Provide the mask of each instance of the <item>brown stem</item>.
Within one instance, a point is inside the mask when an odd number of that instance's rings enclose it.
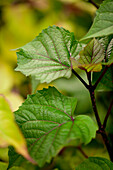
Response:
[[[85,72],[87,73],[87,77],[89,82],[89,86],[73,69],[72,71],[77,77],[84,85],[88,90],[90,94],[92,104],[93,110],[95,114],[96,120],[99,127],[99,130],[98,131],[101,135],[103,139],[105,145],[109,154],[111,160],[113,163],[113,156],[112,147],[111,147],[106,133],[104,127],[103,129],[103,125],[101,123],[100,119],[96,105],[95,97],[94,93],[95,89],[102,78],[103,77],[108,68],[104,69],[105,70],[106,70],[106,71],[104,71],[103,72],[101,76],[99,78],[96,83],[97,84],[93,86],[91,82],[91,72]]]
[[[91,72],[86,72],[89,83],[89,90],[88,88],[89,91],[92,104],[93,110],[94,111],[97,123],[98,123],[99,129],[101,128],[101,123],[99,115],[97,110],[95,98],[94,93],[94,89],[91,82]]]
[[[98,10],[99,6],[92,0],[89,0],[90,4],[91,2]]]
[[[91,73],[87,73],[87,75],[89,83],[89,90],[88,88],[90,95],[92,104],[93,110],[95,114],[96,119],[99,127],[99,131],[103,139],[104,143],[105,144],[111,160],[113,163],[113,156],[112,147],[111,147],[106,133],[104,127],[103,129],[103,125],[101,123],[100,119],[96,105],[94,91],[95,90],[93,85],[92,87],[91,78]]]
[[[72,71],[76,77],[80,80],[87,89],[89,88],[87,83],[82,79],[74,69],[72,69]]]
[[[107,134],[106,133],[104,129],[103,129],[101,133],[102,137],[106,147],[109,154],[110,159],[113,163],[113,149],[110,145]]]
[[[90,95],[92,104],[93,110],[94,111],[97,123],[98,123],[99,129],[101,129],[101,124],[100,117],[99,117],[97,109],[96,104],[94,93],[94,91],[93,90],[89,90]]]
[[[96,82],[93,86],[93,87],[95,90],[97,86],[107,71],[109,67],[107,66],[106,66],[99,78],[98,78]]]
[[[97,109],[95,100],[94,91],[91,91],[89,90],[91,98],[93,109],[93,110],[95,114],[96,119],[99,127],[99,131],[103,139],[104,143],[105,144],[111,160],[113,163],[113,154],[112,149],[109,142],[107,135],[104,128],[103,127],[100,120]]]
[[[82,154],[85,158],[89,158],[88,157],[84,151],[82,150],[81,146],[76,147],[78,148],[78,149]]]
[[[104,130],[106,128],[106,124],[111,111],[113,104],[113,98],[112,100],[109,107],[106,115],[104,121],[103,126]]]

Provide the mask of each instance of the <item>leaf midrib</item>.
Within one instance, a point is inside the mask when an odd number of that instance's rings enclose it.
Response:
[[[50,65],[48,66],[39,66],[41,67],[37,66],[39,67],[34,67],[30,68],[29,66],[25,68],[25,66],[22,67],[24,68],[20,67],[24,70],[29,69],[34,69],[38,68],[36,69],[40,68],[44,68],[47,67],[45,68],[50,67],[61,67],[61,65]],[[63,65],[62,66],[63,68]],[[28,69],[28,67],[29,67],[29,68]],[[68,68],[69,68],[69,67],[68,66]]]
[[[38,53],[36,53],[37,55],[50,59],[48,60],[35,58],[31,58],[27,57],[27,59],[33,60],[46,61],[51,61],[55,62],[59,64],[60,67],[61,65],[66,67],[69,68],[71,67],[66,65],[62,63],[61,63],[56,60],[51,58],[48,56],[43,55]],[[39,42],[40,42],[40,41],[39,40]],[[26,57],[25,56],[25,58],[26,58]],[[31,62],[31,61],[30,60],[30,62]],[[29,62],[28,61],[28,63],[29,63]],[[24,63],[23,64],[24,66]],[[25,66],[24,67],[25,69]],[[38,66],[38,68],[39,68],[39,67]],[[26,67],[26,69],[27,69],[27,68]]]
[[[53,39],[52,38],[48,33],[44,31],[45,34],[50,38],[52,42],[56,52],[59,60],[59,63],[62,64],[60,58],[60,57],[56,48],[56,46]]]
[[[71,120],[70,120],[66,122],[64,122],[61,124],[53,128],[44,134],[40,137],[36,139],[37,140],[33,142],[30,146],[31,150],[32,148],[31,147],[40,139],[44,136],[45,136],[57,128],[71,121],[71,122],[75,122]],[[26,137],[26,139],[27,139],[27,138]]]
[[[32,104],[24,104],[24,106],[30,105],[34,105],[37,106],[35,105],[41,106],[53,108],[53,109],[61,111],[61,112],[66,114],[64,115],[69,117],[70,118],[71,118],[73,117],[68,114],[68,113],[61,109],[48,105],[41,104],[33,103],[34,104],[30,103]],[[25,110],[27,110],[26,108]],[[24,110],[24,109],[23,108],[23,110]]]

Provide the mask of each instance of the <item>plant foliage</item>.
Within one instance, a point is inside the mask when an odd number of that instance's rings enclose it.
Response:
[[[83,40],[90,38],[97,37],[107,36],[111,34],[113,34],[113,1],[111,0],[105,0],[100,6],[100,7],[96,12],[96,16],[94,20],[93,24],[89,31],[86,35],[86,36],[81,39]]]
[[[101,71],[102,67],[102,64],[101,63],[104,58],[104,50],[102,46],[101,45],[98,40],[94,39],[90,41],[79,54],[80,56],[79,58],[75,57],[76,58],[72,60],[74,66],[80,68],[84,70],[87,70],[88,72],[93,71],[93,72],[97,72]]]
[[[27,150],[26,142],[17,125],[14,120],[14,117],[12,112],[8,103],[4,97],[5,96],[0,95],[0,121],[1,119],[0,128],[0,145],[1,147],[5,147],[10,145],[14,146],[14,147],[18,153],[22,154],[25,158],[32,162],[34,161],[30,158],[30,157]]]
[[[96,170],[96,169],[100,170],[105,169],[106,170],[110,170],[111,169],[112,170],[113,168],[113,163],[110,161],[104,158],[98,157],[89,157],[88,159],[83,162],[76,168],[74,169],[77,170],[87,170],[85,169],[90,170],[88,169]]]
[[[60,93],[53,87],[49,87],[49,89],[44,89],[40,91],[37,91],[37,93],[33,95],[29,95],[27,99],[15,114],[16,121],[20,127],[26,139],[28,146],[30,154],[38,164],[38,165],[42,167],[45,163],[46,162],[50,162],[51,158],[55,156],[60,150],[72,140],[79,139],[81,144],[82,143],[86,143],[85,144],[89,143],[95,136],[96,134],[97,127],[90,117],[84,115],[74,116],[74,112],[77,101],[76,98],[68,97],[65,96]],[[17,155],[14,157],[12,151],[9,153],[10,157],[10,166],[15,165],[19,165],[18,162],[21,163],[24,161],[22,157]]]
[[[68,146],[76,147],[83,155],[87,159],[78,166],[75,170],[98,169],[113,169],[113,152],[112,154],[113,146],[111,137],[106,130],[106,126],[113,104],[112,98],[102,124],[101,116],[105,113],[99,113],[96,102],[95,94],[96,90],[106,90],[113,91],[113,0],[105,0],[97,11],[94,22],[89,31],[81,40],[84,40],[85,44],[82,43],[76,39],[73,32],[70,32],[62,27],[54,26],[50,26],[42,31],[36,38],[22,47],[17,49],[17,66],[16,71],[20,71],[25,75],[31,77],[31,86],[33,95],[28,95],[25,101],[13,115],[9,105],[4,97],[0,94],[0,147],[6,147],[10,145],[8,154],[9,156],[9,167],[7,163],[0,163],[0,168],[9,168],[13,169],[28,168],[29,161],[37,165],[31,165],[34,169],[38,168],[39,169],[50,163],[57,154],[62,153],[61,151]],[[89,92],[93,110],[96,120],[97,126],[91,116],[83,115],[78,114],[75,109],[77,105],[77,97],[69,97],[62,94],[54,87],[50,87],[46,89],[36,91],[38,83],[49,83],[59,78],[71,78],[72,73],[76,76]],[[82,149],[82,144],[89,144],[93,138],[96,138],[96,132],[100,133],[104,144],[112,162],[104,158],[98,157],[88,157]],[[83,79],[79,73],[80,69],[85,72],[88,80]],[[93,5],[97,6],[94,1],[90,1]],[[76,85],[77,89],[76,91],[80,88]],[[86,41],[89,37],[91,40]],[[4,92],[5,87],[2,87]],[[54,159],[53,161],[52,167],[54,164]],[[11,84],[11,88],[14,84]],[[83,107],[81,103],[81,107]]]
[[[30,75],[35,76],[35,78],[40,80],[42,82],[40,83],[46,82],[48,83],[58,78],[63,77],[69,78],[71,75],[71,62],[70,60],[71,50],[73,55],[77,55],[79,52],[77,47],[78,43],[74,38],[74,34],[68,31],[63,28],[60,28],[55,26],[51,26],[44,30],[32,41],[24,46],[18,49],[19,51],[18,53],[17,51],[18,61],[18,66],[15,71],[20,71],[26,75],[26,76]],[[77,48],[77,52],[75,52],[76,50]]]

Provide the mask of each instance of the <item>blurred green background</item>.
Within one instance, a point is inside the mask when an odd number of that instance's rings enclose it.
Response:
[[[14,70],[17,64],[16,52],[12,50],[24,45],[35,38],[41,31],[51,25],[61,26],[67,29],[75,34],[75,38],[79,40],[81,38],[86,34],[92,24],[93,20],[95,16],[96,8],[90,3],[86,0],[0,0],[0,18],[1,16],[0,25],[0,93],[4,94],[9,101],[11,105],[13,111],[17,110],[22,103],[25,99],[27,95],[32,93],[31,81],[31,77],[26,77],[19,72],[15,72]],[[91,116],[95,121],[92,111],[89,95],[79,80],[75,79],[77,78],[73,76],[68,80],[63,78],[55,81],[50,84],[49,85],[54,86],[64,94],[70,96],[76,96],[78,100],[78,104],[74,114],[87,114]],[[51,164],[46,166],[46,169],[57,168],[63,170],[67,170],[72,169],[85,159],[84,158],[79,149],[71,147],[63,150],[54,160]],[[108,158],[108,154],[107,154],[102,142],[100,136],[97,136],[97,140],[92,141],[92,143],[86,147],[83,147],[86,153],[91,156],[103,156]],[[101,114],[101,119],[103,120],[108,108],[111,93],[107,92],[103,93],[97,93],[97,104],[99,111]],[[0,160],[8,162],[7,149],[0,149]],[[113,128],[111,128],[112,119],[110,119],[107,127],[109,132],[113,135]],[[38,86],[37,89],[41,89],[48,86],[48,84],[41,84],[37,81]],[[86,78],[84,72],[78,71],[85,80]],[[98,6],[103,0],[94,1],[98,3]],[[27,170],[32,169],[26,165],[25,165]],[[103,101],[104,105],[101,105]]]
[[[44,29],[51,25],[61,26],[70,31],[74,32],[76,39],[79,39],[85,35],[92,24],[96,9],[93,5],[83,0],[0,0],[0,13],[1,17],[0,26],[0,93],[5,94],[12,103],[13,110],[17,109],[19,102],[21,103],[28,93],[32,93],[31,92],[30,78],[25,78],[21,73],[13,71],[16,66],[17,62],[16,52],[12,49],[15,49],[24,45],[33,39]],[[73,89],[69,87],[69,93],[73,93]],[[47,86],[45,84],[39,87],[40,88]],[[65,92],[66,87],[63,87]],[[61,83],[57,82],[57,87],[59,83]],[[72,82],[67,86],[68,90],[68,87]],[[65,86],[65,81],[64,84]]]

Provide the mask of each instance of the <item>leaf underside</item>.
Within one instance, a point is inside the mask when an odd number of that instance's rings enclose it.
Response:
[[[20,51],[18,52],[17,53],[17,62],[18,66],[15,71],[20,71],[27,76],[31,75],[32,76],[36,76],[34,77],[42,82],[40,83],[46,82],[48,83],[58,78],[63,77],[69,78],[71,75],[71,66],[70,55],[77,55],[79,51],[80,47],[78,49],[78,43],[75,39],[73,34],[61,27],[62,28],[55,26],[51,26],[46,29],[43,30],[34,40],[22,47],[18,49]]]
[[[89,116],[82,115],[74,117],[74,115],[73,115],[77,101],[76,102],[76,98],[67,97],[58,92],[54,87],[49,87],[49,89],[44,89],[40,91],[33,95],[29,95],[25,102],[23,104],[19,109],[19,110],[15,112],[15,116],[16,120],[22,131],[26,139],[28,146],[29,152],[32,157],[38,164],[41,168],[45,163],[46,162],[50,162],[51,159],[66,145],[72,140],[79,139],[80,143],[84,143],[86,144],[90,142],[92,138],[94,138],[96,133],[97,127]],[[16,154],[13,149],[10,149],[9,154],[9,167],[10,167],[14,165],[16,166],[21,165],[22,162],[25,161],[22,157],[22,156]]]
[[[90,157],[83,162],[76,168],[74,169],[77,170],[91,170],[89,169],[94,170],[103,170],[101,169],[106,170],[110,170],[111,169],[112,170],[113,168],[113,163],[105,158],[97,157]]]
[[[80,40],[84,40],[89,38],[98,37],[106,36],[112,34],[113,34],[113,0],[105,0],[100,6],[96,13],[96,16],[94,20],[93,24],[90,29],[89,32]]]

